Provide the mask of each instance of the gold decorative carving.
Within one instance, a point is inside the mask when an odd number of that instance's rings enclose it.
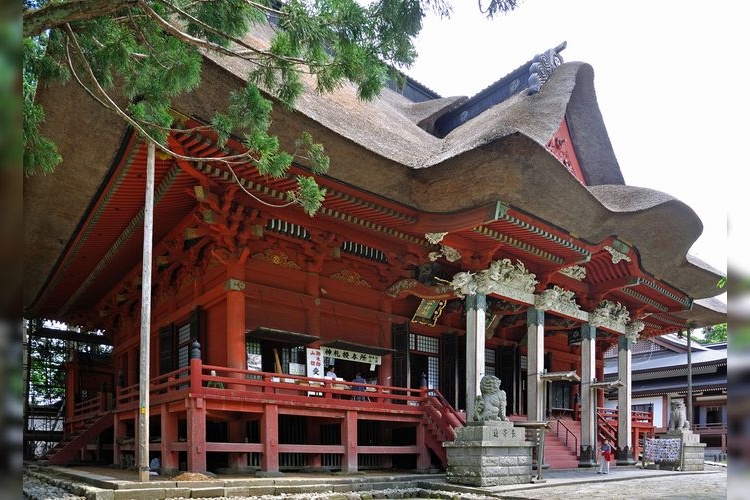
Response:
[[[345,269],[340,271],[329,276],[333,279],[339,280],[360,287],[372,288],[370,284],[365,280],[358,273]]]
[[[271,249],[267,249],[261,253],[257,253],[252,256],[252,259],[266,262],[284,267],[292,268],[297,270],[301,269],[300,266],[293,261],[283,252],[275,252]]]
[[[402,290],[407,290],[416,287],[419,281],[412,279],[402,279],[390,286],[385,292],[386,295],[393,297],[397,297]]]

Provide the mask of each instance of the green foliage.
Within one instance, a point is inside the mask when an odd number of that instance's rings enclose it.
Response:
[[[330,158],[325,153],[323,145],[314,143],[311,135],[307,132],[303,132],[302,136],[296,143],[298,150],[305,151],[307,158],[311,161],[313,172],[317,174],[326,172],[328,170],[330,163]]]
[[[700,342],[704,344],[713,344],[718,343],[727,342],[727,322],[722,324],[716,325],[704,329],[704,335]]]
[[[65,374],[64,365],[68,359],[69,351],[66,342],[58,339],[40,338],[31,337],[29,341],[29,351],[31,365],[29,373],[30,394],[29,392],[30,403],[46,405],[55,403],[63,398],[65,394]]]
[[[505,14],[516,8],[518,4],[518,0],[489,0],[486,7],[484,6],[485,0],[478,0],[481,11],[486,14],[488,18],[492,18],[498,14]]]
[[[410,65],[416,56],[413,40],[420,31],[425,12],[430,9],[442,17],[451,14],[447,0],[375,0],[366,4],[355,0],[216,0],[209,2],[188,0],[36,1],[24,1],[24,169],[27,174],[52,171],[61,159],[54,144],[39,134],[45,111],[34,102],[36,86],[50,80],[61,80],[70,75],[97,100],[168,153],[167,139],[173,125],[172,100],[200,86],[204,51],[249,61],[248,87],[232,95],[228,109],[219,111],[208,123],[215,131],[220,146],[225,146],[232,134],[243,134],[248,158],[263,175],[285,176],[293,160],[291,153],[280,151],[278,140],[268,134],[272,104],[260,91],[273,96],[286,109],[292,109],[304,89],[302,74],[313,75],[318,92],[328,92],[347,82],[353,82],[361,99],[373,99],[398,69]],[[291,197],[312,216],[325,195],[312,178],[306,178]],[[322,147],[306,137],[298,147],[306,153],[315,174],[325,173],[330,163]],[[247,37],[271,18],[277,23],[269,48],[262,49],[247,42]],[[515,8],[516,0],[490,0],[488,16]],[[126,105],[116,104],[122,96]]]
[[[47,41],[47,36],[41,36],[24,39],[23,50],[23,71],[22,75],[23,95],[23,162],[25,175],[31,175],[37,173],[51,173],[62,160],[54,143],[42,135],[39,130],[45,119],[44,109],[33,101],[39,80],[57,79],[64,80],[68,77],[68,73],[62,65],[47,53],[46,49]]]
[[[315,214],[322,205],[326,193],[326,189],[320,189],[312,178],[308,177],[298,176],[297,178],[298,190],[295,192],[291,191],[287,193],[289,200],[299,203],[307,214],[311,215]]]

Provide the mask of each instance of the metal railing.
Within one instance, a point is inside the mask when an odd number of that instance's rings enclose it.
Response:
[[[568,428],[563,422],[558,419],[555,431],[556,436],[559,440],[560,436],[560,429],[561,425],[565,431],[565,435],[564,442],[566,447],[570,448],[569,440],[571,437],[574,442],[573,451],[578,459],[579,455],[578,439],[575,433]]]

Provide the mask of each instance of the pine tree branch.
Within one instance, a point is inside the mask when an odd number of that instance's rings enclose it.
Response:
[[[187,161],[207,161],[226,162],[231,161],[240,162],[244,159],[246,163],[251,156],[249,152],[237,155],[230,155],[226,157],[220,157],[200,158],[181,155],[173,151],[161,144],[145,130],[144,125],[132,117],[119,106],[116,103],[99,82],[89,64],[73,30],[69,25],[65,25],[65,29],[83,67],[94,88],[95,93],[98,97],[91,95],[105,107],[113,111],[143,136],[150,141],[154,142],[157,148],[169,155]],[[83,88],[91,94],[93,91],[82,84]],[[77,81],[81,82],[80,78],[76,77]]]
[[[119,10],[126,6],[137,4],[139,0],[69,0],[62,2],[51,2],[38,9],[26,9],[23,13],[23,38],[39,35],[49,29],[60,27],[73,22],[91,19],[103,16]]]
[[[87,74],[100,98],[94,95],[88,87],[84,85],[77,75],[73,66],[72,59],[68,57],[69,64],[79,84],[101,104],[114,112],[135,129],[141,136],[150,141],[160,150],[170,156],[190,164],[194,162],[213,162],[222,163],[229,169],[236,184],[250,197],[267,206],[277,208],[283,208],[299,202],[296,198],[290,202],[282,204],[272,204],[260,198],[245,188],[240,181],[239,177],[235,172],[231,165],[251,164],[254,159],[250,151],[243,153],[221,157],[194,157],[181,154],[160,143],[145,130],[144,126],[119,107],[100,84],[87,60],[74,32],[69,24],[64,26],[73,47],[76,51]]]
[[[196,18],[187,12],[170,2],[164,2],[165,5],[179,15],[207,31],[219,36],[226,38],[232,42],[245,49],[245,51],[237,51],[229,49],[223,49],[231,55],[235,57],[240,57],[244,59],[249,59],[242,56],[250,54],[256,54],[260,56],[273,58],[299,65],[307,64],[303,59],[282,56],[261,50],[249,44],[238,38],[229,36],[225,33],[211,26]],[[205,43],[213,43],[204,40]],[[250,2],[251,5],[256,5]]]

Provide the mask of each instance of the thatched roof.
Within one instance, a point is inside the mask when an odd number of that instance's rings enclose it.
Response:
[[[690,207],[664,193],[625,185],[596,100],[593,69],[585,63],[573,62],[558,67],[539,93],[518,93],[440,138],[427,132],[439,116],[461,104],[465,98],[453,97],[416,104],[387,88],[374,101],[360,101],[353,86],[345,85],[329,94],[319,95],[312,80],[305,80],[306,90],[291,113],[276,107],[273,116],[273,132],[278,133],[283,146],[290,146],[302,130],[310,131],[317,140],[324,143],[333,161],[329,175],[349,185],[425,212],[452,213],[500,200],[529,213],[590,243],[615,235],[637,247],[643,269],[695,298],[714,297],[720,272],[686,255],[702,230],[701,221]],[[64,161],[54,174],[29,178],[24,187],[25,226],[24,308],[32,306],[66,247],[73,244],[76,228],[107,181],[108,172],[117,158],[127,127],[75,86],[40,88],[38,99],[48,113],[44,132],[58,144]],[[247,62],[211,56],[205,62],[202,87],[174,103],[180,113],[206,119],[225,106],[229,93],[242,85],[248,72]],[[545,147],[566,118],[588,187],[576,180]]]

